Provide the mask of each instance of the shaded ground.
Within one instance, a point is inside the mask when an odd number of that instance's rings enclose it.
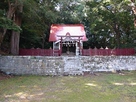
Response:
[[[0,80],[0,102],[136,102],[136,71],[126,71],[128,72],[118,73],[96,73],[96,75],[75,76],[58,76],[54,77],[46,76],[15,76],[11,78],[2,74],[2,77],[6,77],[6,80]]]
[[[0,71],[0,81],[3,80],[13,77],[14,76],[8,75],[7,76],[4,72]]]

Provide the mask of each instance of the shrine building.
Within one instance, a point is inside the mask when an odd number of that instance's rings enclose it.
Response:
[[[83,43],[85,41],[87,41],[86,34],[84,29],[84,25],[82,24],[55,24],[51,25],[49,40],[49,42],[53,42],[53,50],[59,50],[61,55],[82,55]]]

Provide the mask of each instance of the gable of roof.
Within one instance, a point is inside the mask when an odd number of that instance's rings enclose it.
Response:
[[[78,36],[76,37],[80,36],[82,40],[83,41],[87,41],[87,40],[84,28],[83,24],[52,24],[51,27],[50,32],[49,41],[52,42],[56,41],[60,39],[60,36],[65,36],[69,33],[70,36],[73,37],[71,36],[75,37]]]

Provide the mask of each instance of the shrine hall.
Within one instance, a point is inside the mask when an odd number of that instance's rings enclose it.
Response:
[[[86,32],[85,34],[84,25],[82,24],[52,24],[51,27],[50,31],[49,42],[53,42],[53,50],[59,50],[61,55],[82,55],[83,43],[85,41],[87,41]]]

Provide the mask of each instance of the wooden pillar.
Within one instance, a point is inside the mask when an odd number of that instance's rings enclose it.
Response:
[[[60,56],[62,53],[62,38],[61,36],[60,48]]]
[[[81,46],[80,41],[80,37],[78,37],[79,41],[79,55],[81,55]]]

